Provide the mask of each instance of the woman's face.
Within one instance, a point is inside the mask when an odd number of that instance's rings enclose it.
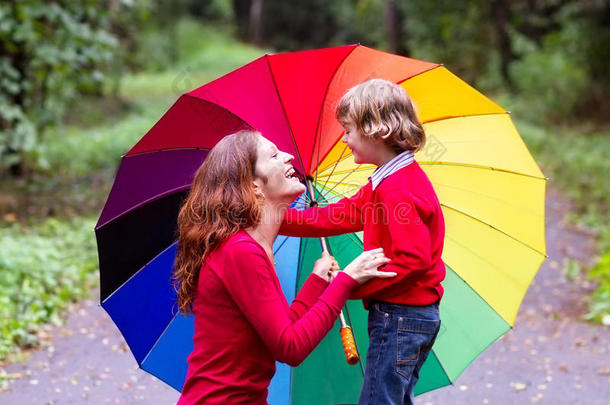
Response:
[[[278,150],[274,143],[260,135],[257,150],[257,159],[255,171],[256,175],[255,183],[268,201],[286,202],[290,203],[297,197],[305,191],[305,187],[299,180],[291,163],[294,158],[292,155]],[[266,177],[266,182],[262,180]]]

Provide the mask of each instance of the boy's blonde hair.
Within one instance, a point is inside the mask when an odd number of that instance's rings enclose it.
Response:
[[[422,125],[417,117],[414,105],[411,99],[402,87],[392,82],[381,79],[371,79],[351,88],[340,100],[336,113],[337,119],[344,125],[353,124],[362,135],[376,139],[381,138],[398,153],[408,150],[415,152],[421,149],[425,142],[425,133]]]

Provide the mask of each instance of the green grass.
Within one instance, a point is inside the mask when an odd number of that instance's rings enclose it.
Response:
[[[18,347],[32,347],[39,343],[38,335],[41,325],[49,323],[61,324],[61,313],[69,303],[88,295],[92,287],[97,285],[97,259],[93,229],[94,219],[77,218],[67,222],[49,218],[37,226],[26,229],[17,225],[0,229],[0,319],[0,361],[17,351]]]
[[[122,80],[121,95],[124,99],[143,102],[152,97],[158,97],[176,99],[183,93],[196,88],[233,70],[271,51],[241,43],[232,37],[228,31],[215,27],[203,26],[196,22],[189,20],[183,20],[178,27],[178,36],[179,40],[178,53],[180,60],[170,68],[161,72],[143,72],[127,75]]]

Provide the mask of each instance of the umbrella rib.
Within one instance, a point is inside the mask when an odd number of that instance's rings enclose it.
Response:
[[[279,93],[275,76],[271,67],[268,54],[266,54],[265,59],[274,85],[273,87],[276,94],[284,115],[289,131],[290,135],[290,139],[291,139],[299,161],[303,168],[304,172],[307,172],[307,168],[305,167],[295,138],[293,132],[283,101]]]
[[[309,203],[310,201],[309,197],[304,193],[303,193],[294,201],[297,202],[300,200],[304,203]]]
[[[355,172],[361,165],[358,165],[354,171],[350,172],[345,176],[336,184],[324,194],[322,195],[323,197],[329,193],[337,187],[337,185],[341,184],[345,179]]]
[[[343,197],[347,198],[351,197],[349,196],[345,193],[336,192],[332,192],[333,195],[328,197],[328,198],[339,197]],[[329,201],[330,200],[325,197],[324,196],[324,201],[326,201],[330,203]],[[351,186],[355,188],[358,186]]]
[[[337,167],[343,156],[348,147],[347,144],[346,144],[339,158],[335,163],[331,172],[327,177],[326,181],[322,187],[321,189],[325,189],[326,185]],[[316,169],[316,178],[318,178],[318,172]]]
[[[445,65],[438,63],[434,63],[433,62],[434,66],[412,75],[396,82],[397,85],[401,85],[401,84],[406,82],[411,79],[433,70],[439,68],[443,67]]]
[[[95,227],[95,231],[96,231],[107,225],[120,217],[148,204],[152,202],[186,190],[190,188],[191,184],[186,185],[178,187],[171,189],[142,201],[126,210],[114,216],[102,224]]]
[[[157,254],[150,260],[144,265],[135,272],[124,282],[105,298],[101,301],[101,305],[102,305],[108,300],[118,291],[124,286],[128,283],[137,275],[151,263],[156,259],[163,254],[169,249],[175,245],[177,244],[177,240]]]
[[[142,363],[143,365],[156,346],[169,327],[176,318],[180,312],[176,312],[173,316],[172,318],[165,327],[163,331],[159,335],[144,358],[143,359],[141,363],[139,363],[139,367],[142,368]]]
[[[433,166],[437,165],[442,166],[458,166],[469,167],[478,169],[482,169],[501,172],[534,178],[536,179],[548,181],[549,178],[518,172],[506,169],[498,168],[491,166],[480,165],[469,163],[450,162],[446,162],[418,161],[419,166]]]
[[[173,147],[171,148],[166,148],[150,150],[145,151],[131,154],[127,155],[128,154],[123,154],[121,157],[122,159],[139,156],[149,154],[168,151],[189,150],[197,150],[208,151],[212,150],[210,148],[200,147]],[[245,124],[249,126],[246,122]]]
[[[202,98],[194,96],[188,93],[181,95],[180,99],[183,97],[189,97],[189,98],[215,106],[223,110],[240,121],[241,122],[246,125],[251,129],[253,129],[253,127],[243,119],[232,112],[225,107],[209,100]],[[146,153],[153,152],[153,151],[149,151],[131,154],[130,155],[128,150],[125,155],[134,156]],[[199,112],[194,110],[192,105],[190,108],[198,115]],[[183,148],[186,149],[201,149],[195,147],[193,148]],[[171,149],[160,149],[163,150],[172,150],[175,148],[169,148]],[[204,150],[209,150],[209,148],[200,148]],[[181,148],[176,148],[174,149],[183,149]],[[132,147],[130,150],[134,148]],[[154,150],[159,151],[161,150]]]
[[[285,238],[277,249],[274,251],[273,252],[274,255],[280,250],[287,241],[289,238],[289,236],[285,236]]]
[[[509,330],[514,328],[496,311],[496,309],[484,298],[452,267],[446,264],[446,266],[456,277],[460,279],[469,290],[483,301],[507,326]],[[468,363],[460,372],[456,377],[455,380],[452,380],[442,363],[440,357],[436,353],[434,346],[432,349],[438,360],[440,366],[447,377],[447,378],[452,386],[453,383],[474,360],[478,355],[474,358],[468,362]],[[479,354],[483,352],[503,335],[508,331],[504,331],[494,339],[486,345],[479,353]]]
[[[360,165],[362,166],[358,169],[354,169],[340,170],[335,172],[334,174],[337,175],[346,173],[351,172],[353,172],[374,171],[375,167],[371,165]],[[329,177],[332,175],[322,174],[318,177],[320,178]]]
[[[504,110],[504,112],[494,112],[482,113],[468,114],[458,115],[444,116],[427,120],[426,121],[422,121],[422,125],[423,125],[440,121],[461,118],[463,118],[479,116],[496,115],[505,115],[505,114],[510,116],[510,113],[508,111]],[[498,107],[502,108],[501,106]]]
[[[471,290],[471,292],[477,296],[489,306],[489,307],[497,316],[499,318],[511,329],[512,329],[512,325],[509,324],[486,299],[473,288],[454,268],[447,264],[445,264],[451,271],[454,275],[462,281],[467,288]]]
[[[330,86],[333,82],[338,71],[343,64],[348,58],[355,49],[361,45],[356,45],[347,53],[341,63],[337,64],[335,70],[329,80],[324,94],[318,115],[318,119],[316,127],[316,135],[319,131],[320,135],[321,140],[321,130],[320,126],[323,120],[324,111],[324,107]],[[313,155],[315,149],[315,143],[313,144],[311,154]],[[319,164],[319,160],[316,164],[316,168]]]
[[[491,195],[475,191],[465,188],[461,187],[457,187],[450,184],[435,182],[434,187],[439,186],[443,188],[451,189],[456,191],[476,196],[479,198],[484,198],[493,201],[497,203],[501,203],[507,206],[514,207],[518,209],[522,212],[526,212],[534,215],[538,215],[537,213],[530,209],[525,208],[516,204],[510,203],[504,199],[498,198]],[[541,215],[544,216],[544,214]]]
[[[348,187],[357,188],[361,187],[364,185],[360,183],[342,182],[331,181],[329,184],[334,185],[340,185]]]
[[[349,153],[342,158],[342,159],[337,161],[337,163],[340,163],[344,161],[353,155],[350,153]],[[324,169],[321,173],[325,173],[323,172],[326,171],[330,165],[325,168]],[[325,176],[320,176],[323,177]],[[343,132],[342,133],[343,135]]]
[[[434,348],[434,344],[433,346],[431,349],[431,350],[437,359],[440,367],[450,383],[450,385],[453,385],[453,382],[451,378],[447,372],[444,366],[441,361],[439,356],[437,354],[435,349]],[[442,327],[442,322],[441,325]]]
[[[449,205],[445,203],[441,203],[441,205],[456,212],[472,219],[480,223],[488,226],[494,230],[501,233],[517,242],[530,249],[541,255],[546,258],[548,258],[548,256],[536,248],[522,241],[502,230],[497,227],[474,216],[466,212],[455,207]]]
[[[470,248],[466,245],[453,238],[450,235],[445,237],[450,240],[454,243],[459,246],[463,249],[487,264],[499,273],[504,275],[506,279],[511,281],[517,285],[523,285],[523,281],[516,279],[509,274],[505,273],[494,264],[488,260],[483,257],[474,250]],[[526,291],[531,281],[531,279],[526,286]],[[487,303],[493,308],[486,299],[482,299]],[[524,295],[522,295],[521,300],[523,299]],[[535,275],[535,273],[532,277],[532,280]],[[504,319],[501,315],[500,318]]]
[[[294,204],[294,208],[304,207],[308,207],[309,205],[309,203],[305,202],[294,202],[296,203],[292,203]]]
[[[298,210],[299,209],[305,209],[310,207],[310,204],[306,203],[297,203],[299,204],[295,204],[293,208]]]
[[[321,145],[320,147],[321,141],[321,129],[319,132],[319,141],[316,141],[316,140],[318,136],[317,134],[313,141],[316,142],[317,146],[316,163],[316,168],[319,164],[320,153]],[[317,179],[318,173],[317,169],[314,174],[314,184],[317,184]]]
[[[363,242],[358,239],[354,234],[355,233],[349,233],[345,234],[349,239],[355,243],[360,247],[363,248]]]

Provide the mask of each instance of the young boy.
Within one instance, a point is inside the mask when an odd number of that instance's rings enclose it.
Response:
[[[412,404],[413,388],[418,379],[420,368],[426,359],[440,328],[440,320],[438,306],[443,293],[441,282],[445,276],[445,266],[441,259],[445,229],[440,203],[427,176],[413,158],[413,153],[419,150],[425,142],[425,133],[416,115],[412,101],[402,87],[386,80],[372,79],[352,88],[341,98],[336,115],[346,130],[342,139],[350,149],[357,164],[369,163],[378,166],[365,186],[354,195],[324,207],[315,207],[304,210],[291,209],[286,213],[280,234],[313,237],[328,236],[363,230],[364,250],[381,247],[392,261],[380,270],[398,273],[394,278],[372,280],[361,286],[351,298],[361,298],[369,312],[369,343],[364,380],[359,404]]]

